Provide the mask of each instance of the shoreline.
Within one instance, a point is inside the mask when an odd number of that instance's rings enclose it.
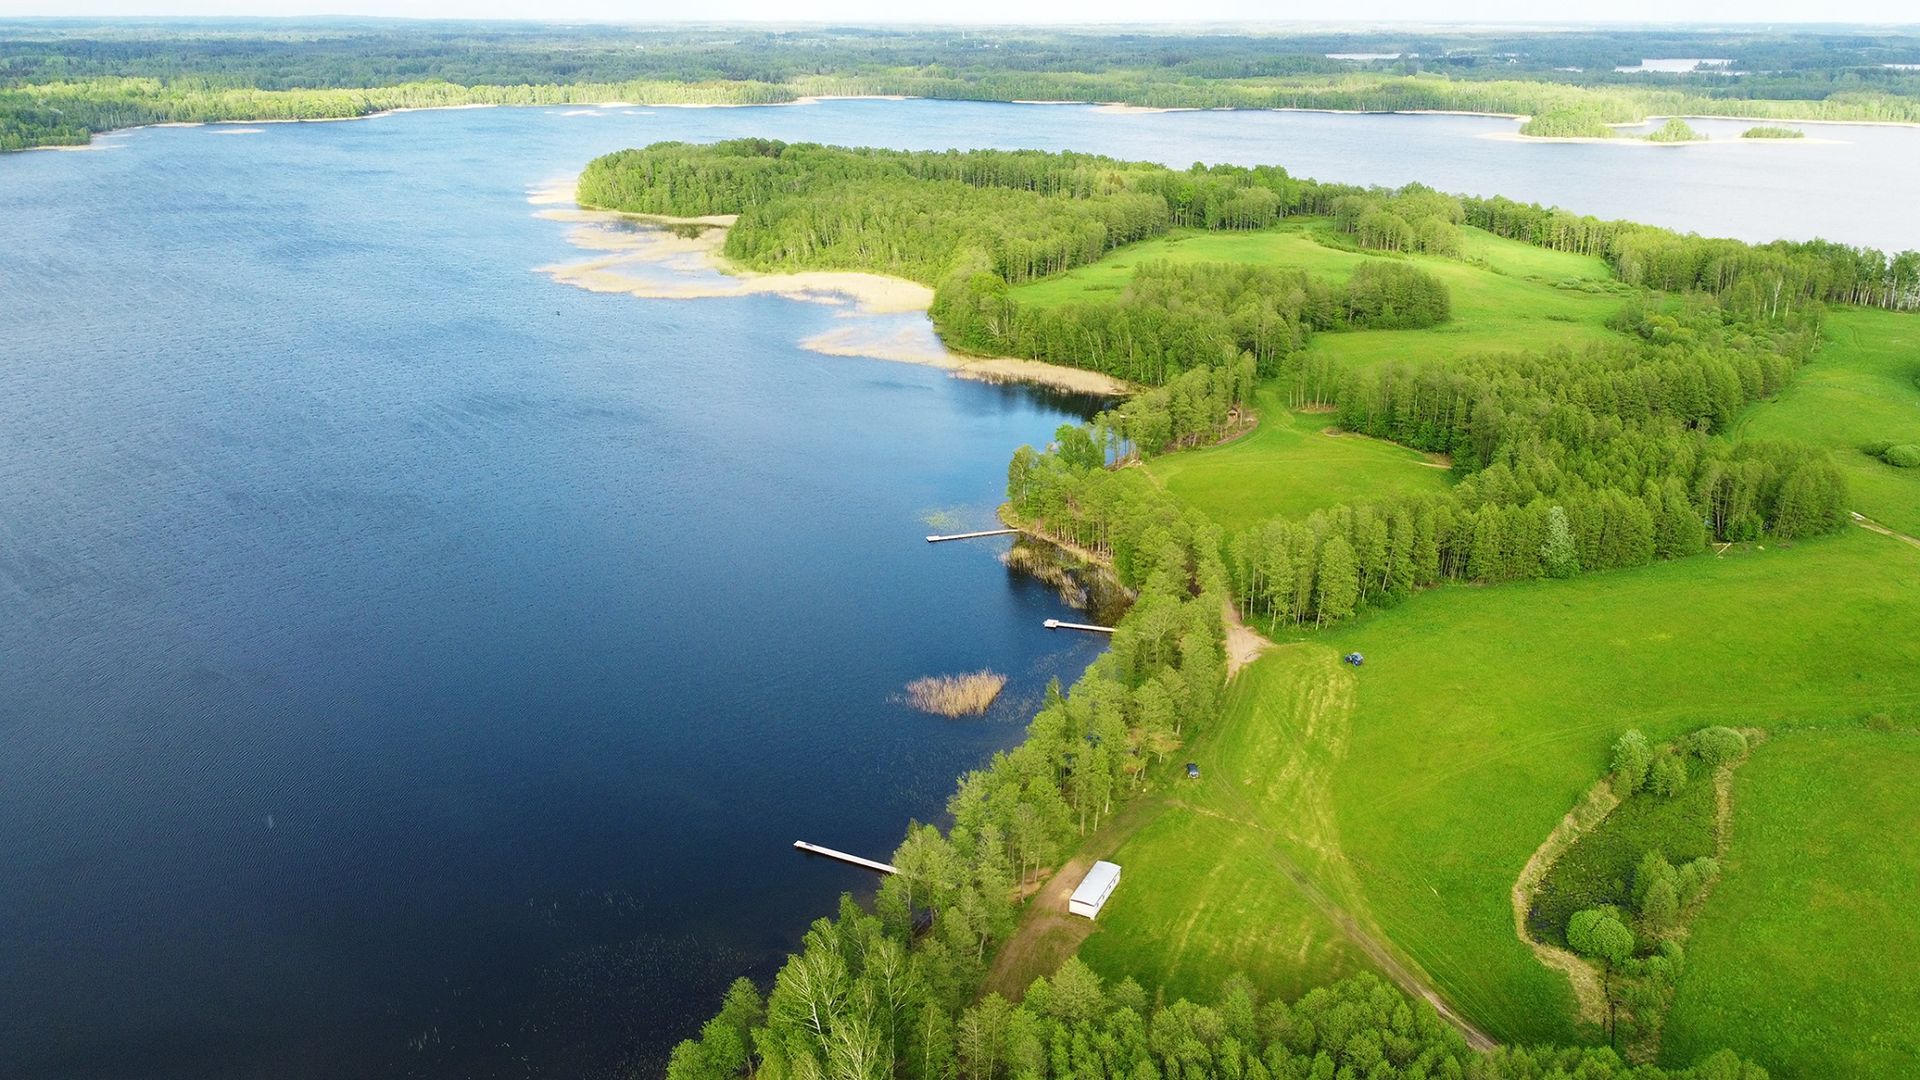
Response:
[[[854,357],[943,368],[954,376],[989,382],[1026,382],[1084,394],[1124,398],[1135,388],[1105,373],[1013,357],[974,357],[947,348],[925,317],[933,301],[933,288],[907,279],[859,271],[809,271],[770,273],[737,266],[721,254],[728,228],[736,221],[732,214],[690,218],[622,213],[579,206],[575,194],[575,179],[530,188],[527,199],[541,218],[572,223],[567,242],[595,257],[533,267],[556,282],[598,293],[631,295],[643,299],[683,300],[768,295],[838,307],[849,323],[802,339],[798,347],[821,355]],[[657,227],[640,231],[619,227],[634,223]]]
[[[101,137],[149,128],[207,126],[229,124],[289,124],[341,122],[372,119],[404,113],[491,108],[554,109],[671,108],[686,109],[791,107],[839,101],[913,101],[932,100],[1029,106],[1078,106],[1109,115],[1143,115],[1192,112],[1291,112],[1357,116],[1384,115],[1477,117],[1526,121],[1528,114],[1469,110],[1429,109],[1342,109],[1306,106],[1140,106],[1123,102],[1022,99],[952,99],[893,94],[804,95],[778,102],[561,102],[525,105],[484,102],[420,106],[400,106],[362,114],[320,117],[250,119],[238,117],[201,121],[170,121],[131,125],[90,133],[87,144],[51,144],[23,147],[8,152],[86,149]],[[1681,119],[1715,120],[1756,124],[1814,124],[1917,129],[1920,121],[1805,119],[1704,114],[1680,114]],[[1577,137],[1526,136],[1530,141],[1612,141]],[[1669,114],[1651,114],[1641,120],[1613,125],[1631,127],[1674,117]],[[1748,141],[1819,142],[1827,140],[1744,140]]]
[[[1502,142],[1539,144],[1580,144],[1668,148],[1692,146],[1729,146],[1767,144],[1786,145],[1820,145],[1824,146],[1853,145],[1849,140],[1807,137],[1791,139],[1753,139],[1736,136],[1728,138],[1708,138],[1667,142],[1655,142],[1639,136],[1625,135],[1614,137],[1582,136],[1538,136],[1515,132],[1481,132],[1476,138]]]

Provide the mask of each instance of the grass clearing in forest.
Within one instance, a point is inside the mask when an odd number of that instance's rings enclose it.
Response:
[[[1156,812],[1109,857],[1124,867],[1123,881],[1100,915],[1098,929],[1080,948],[1080,957],[1112,980],[1131,974],[1145,985],[1162,985],[1168,998],[1210,999],[1228,974],[1241,971],[1274,993],[1295,994],[1368,967],[1366,957],[1291,876],[1310,867],[1329,881],[1345,880],[1341,869],[1326,862],[1339,854],[1330,818],[1313,810],[1326,805],[1324,786],[1342,746],[1351,703],[1351,680],[1330,653],[1316,646],[1300,645],[1272,651],[1242,671],[1231,685],[1221,723],[1154,774],[1165,793]],[[1193,760],[1202,767],[1199,781],[1186,780],[1183,760]]]
[[[1886,732],[1853,727],[1794,732],[1769,740],[1735,773],[1732,839],[1719,884],[1694,925],[1687,963],[1667,1025],[1663,1058],[1677,1063],[1724,1046],[1762,1063],[1776,1079],[1907,1076],[1920,1056],[1920,996],[1914,993],[1914,971],[1920,967],[1920,875],[1920,834],[1909,826],[1920,816],[1920,736],[1910,730]]]
[[[1280,390],[1268,385],[1258,390],[1255,406],[1260,421],[1254,432],[1224,445],[1150,459],[1147,470],[1179,499],[1202,510],[1225,529],[1236,531],[1277,515],[1302,518],[1315,509],[1405,495],[1444,492],[1451,483],[1448,469],[1417,450],[1360,435],[1325,433],[1332,418],[1329,414],[1289,410]]]
[[[1920,468],[1899,469],[1860,450],[1873,442],[1920,443],[1920,320],[1909,314],[1850,308],[1830,311],[1825,331],[1826,342],[1783,393],[1748,409],[1734,430],[1738,438],[1792,438],[1828,448],[1848,477],[1856,510],[1908,535],[1920,536]]]
[[[1453,316],[1447,323],[1428,329],[1324,332],[1314,335],[1309,352],[1329,356],[1344,364],[1367,366],[1391,360],[1443,359],[1479,352],[1544,349],[1560,344],[1574,345],[1613,336],[1603,323],[1623,304],[1628,292],[1616,283],[1602,259],[1539,248],[1463,226],[1461,259],[1421,255],[1395,256],[1346,250],[1318,242],[1315,234],[1328,234],[1332,226],[1326,219],[1298,218],[1269,229],[1243,232],[1185,230],[1125,247],[1090,265],[1014,287],[1011,294],[1020,302],[1046,305],[1118,298],[1139,265],[1164,260],[1178,263],[1227,262],[1296,268],[1336,283],[1344,282],[1358,265],[1369,259],[1403,258],[1438,277],[1450,290]]]

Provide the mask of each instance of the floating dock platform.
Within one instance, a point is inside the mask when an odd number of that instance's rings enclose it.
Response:
[[[796,840],[793,846],[797,849],[808,854],[818,855],[834,859],[886,874],[895,874],[899,871],[892,865],[868,859],[822,846]]]
[[[1064,629],[1111,634],[1115,632],[1114,627],[1068,622],[1051,618],[1044,621],[1045,629]]]
[[[1016,534],[1021,530],[1010,528],[997,529],[945,535],[929,535],[925,538],[928,543],[934,543],[987,537]]]

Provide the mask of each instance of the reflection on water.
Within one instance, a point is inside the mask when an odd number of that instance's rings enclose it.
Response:
[[[1002,554],[1002,561],[1012,574],[1030,577],[1051,586],[1061,601],[1087,617],[1076,621],[1090,621],[1097,625],[1113,626],[1124,614],[1133,597],[1106,568],[1089,562],[1064,548],[1040,538],[1022,535]]]

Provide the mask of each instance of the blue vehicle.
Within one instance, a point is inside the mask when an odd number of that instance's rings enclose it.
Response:
[[[1200,770],[1196,762],[1188,762],[1185,767],[1187,776],[1190,780],[1196,780],[1200,778]]]
[[[1346,654],[1343,658],[1344,662],[1356,667],[1361,666],[1364,662],[1365,658],[1361,653],[1355,652]]]

